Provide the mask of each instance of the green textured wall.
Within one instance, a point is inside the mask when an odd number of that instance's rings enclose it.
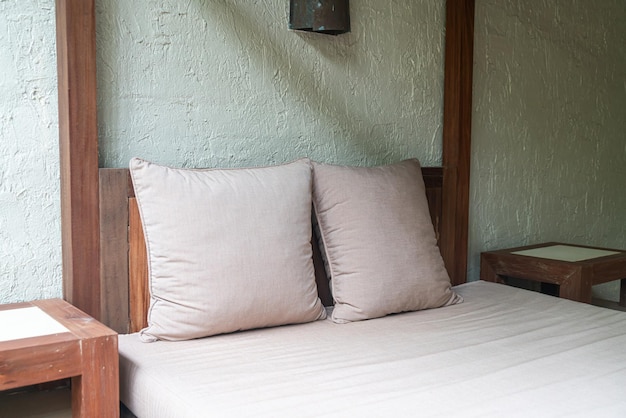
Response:
[[[102,165],[111,167],[126,166],[130,157],[137,156],[171,165],[224,167],[274,164],[306,156],[320,161],[372,165],[417,156],[427,165],[438,165],[441,159],[444,22],[445,1],[393,2],[382,0],[351,1],[351,33],[336,36],[288,31],[288,0],[253,1],[243,0],[180,1],[176,0],[112,0],[97,3],[97,26],[100,140]]]
[[[543,1],[477,0],[476,11],[473,135],[471,184],[470,278],[477,279],[479,274],[479,255],[481,251],[548,241],[626,248],[626,27],[626,3],[622,0],[605,0],[598,2],[563,0]],[[616,298],[616,284],[594,289],[605,297]]]
[[[0,303],[42,298],[61,296],[61,252],[58,123],[54,0],[0,0]]]

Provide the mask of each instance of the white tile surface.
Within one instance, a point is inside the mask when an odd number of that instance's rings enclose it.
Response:
[[[619,252],[606,250],[593,249],[581,247],[565,245],[554,245],[550,246],[513,252],[512,254],[564,261],[573,262],[581,261],[610,255],[619,254]]]
[[[28,307],[23,308],[0,311],[0,341],[6,341],[26,338],[68,332],[70,331],[38,307]]]

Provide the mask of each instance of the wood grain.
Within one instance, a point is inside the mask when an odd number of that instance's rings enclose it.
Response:
[[[100,317],[99,245],[98,146],[96,108],[96,78],[95,13],[94,0],[56,0],[56,20],[59,120],[62,240],[63,248],[63,279],[64,297],[84,311],[96,318]]]
[[[148,283],[148,261],[144,235],[137,203],[136,198],[130,198],[128,202],[129,218],[129,271],[128,276],[129,280],[130,300],[130,326],[131,332],[136,332],[147,326],[147,313],[150,301],[150,297]]]
[[[81,366],[76,360],[80,355],[80,346],[75,343],[75,338],[69,333],[10,341],[0,343],[0,390],[4,390],[72,377],[81,373]],[[33,346],[32,341],[38,341]]]
[[[129,190],[127,169],[100,169],[100,246],[101,250],[100,263],[101,309],[101,321],[105,323],[119,333],[129,333],[129,312],[128,314],[129,298],[128,261],[129,242],[128,237],[128,203]]]
[[[446,33],[444,79],[443,163],[444,169],[442,205],[443,203],[440,246],[444,260],[453,284],[460,284],[466,282],[467,266],[470,162],[471,158],[471,131],[473,60],[474,0],[446,0]]]
[[[58,299],[51,299],[18,304],[4,305],[0,309],[14,309],[36,306],[67,328],[68,332],[0,342],[0,390],[4,390],[67,378],[72,378],[72,413],[74,417],[119,417],[119,363],[117,347],[117,333],[65,301]]]
[[[119,417],[120,410],[119,401],[119,361],[117,347],[117,336],[104,336],[82,340],[81,347],[81,364],[82,374],[72,377],[72,410],[74,416],[85,417]]]

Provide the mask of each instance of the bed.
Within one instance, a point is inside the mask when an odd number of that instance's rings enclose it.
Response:
[[[328,238],[320,240],[313,221],[308,231],[318,299],[324,304],[325,318],[277,325],[204,331],[209,337],[162,334],[164,338],[141,334],[151,327],[147,317],[151,301],[149,280],[150,249],[142,248],[145,227],[152,231],[156,228],[143,218],[149,210],[135,194],[137,186],[145,191],[145,182],[128,180],[128,170],[108,171],[123,188],[127,206],[131,241],[130,274],[132,333],[119,336],[121,401],[138,417],[260,416],[277,417],[318,416],[623,416],[626,411],[626,350],[626,314],[494,283],[473,281],[449,288],[455,296],[433,307],[411,311],[401,306],[400,311],[338,321],[332,316],[343,296],[332,295],[336,288],[328,278],[329,251],[326,245],[337,248]],[[437,243],[441,205],[441,170],[437,168],[418,168],[420,163],[408,162],[411,169],[403,181],[425,184],[416,190],[428,204],[413,214],[427,218],[432,234],[429,247]],[[154,186],[179,171],[140,161],[141,166],[166,170],[166,175],[152,180]],[[385,252],[375,239],[366,246]],[[328,173],[333,185],[342,171]],[[155,195],[169,199],[160,188],[154,190]],[[387,195],[382,206],[387,210],[391,198]],[[390,286],[403,286],[392,279]],[[330,270],[341,276],[341,269]],[[320,182],[314,174],[312,183]]]
[[[466,273],[472,90],[473,0],[447,0],[442,160],[443,167],[421,168],[436,241],[451,280],[450,290],[464,302],[341,324],[333,322],[333,300],[319,242],[313,239],[311,247],[317,293],[327,319],[241,331],[179,341],[142,342],[138,333],[149,325],[148,255],[134,188],[127,169],[98,169],[98,142],[94,0],[58,0],[56,8],[63,237],[64,295],[71,303],[120,332],[121,400],[139,417],[200,416],[622,416],[626,413],[624,398],[626,363],[624,358],[625,314],[486,282],[464,283]]]
[[[622,417],[626,410],[624,391],[626,380],[626,317],[622,313],[488,282],[473,282],[455,288],[466,300],[461,304],[434,310],[403,314],[347,325],[338,325],[329,320],[182,342],[147,344],[140,342],[136,335],[120,336],[121,400],[140,417],[254,416],[259,417],[379,417],[383,416],[464,417],[552,417],[556,416]]]

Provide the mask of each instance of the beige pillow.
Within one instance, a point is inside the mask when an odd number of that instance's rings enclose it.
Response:
[[[451,290],[450,280],[436,243],[436,237],[430,216],[419,162],[415,159],[388,166],[370,168],[337,166],[313,163],[314,182],[313,201],[330,273],[335,306],[332,316],[333,321],[341,323],[385,316],[389,314],[444,306],[459,302],[460,298]]]
[[[214,169],[195,170],[164,167],[139,159],[134,159],[129,163],[147,244],[151,301],[148,316],[148,327],[139,333],[144,341],[189,339],[248,329],[312,321],[326,317],[325,311],[318,297],[312,261],[311,234],[311,162],[305,159],[275,167],[218,170]]]

